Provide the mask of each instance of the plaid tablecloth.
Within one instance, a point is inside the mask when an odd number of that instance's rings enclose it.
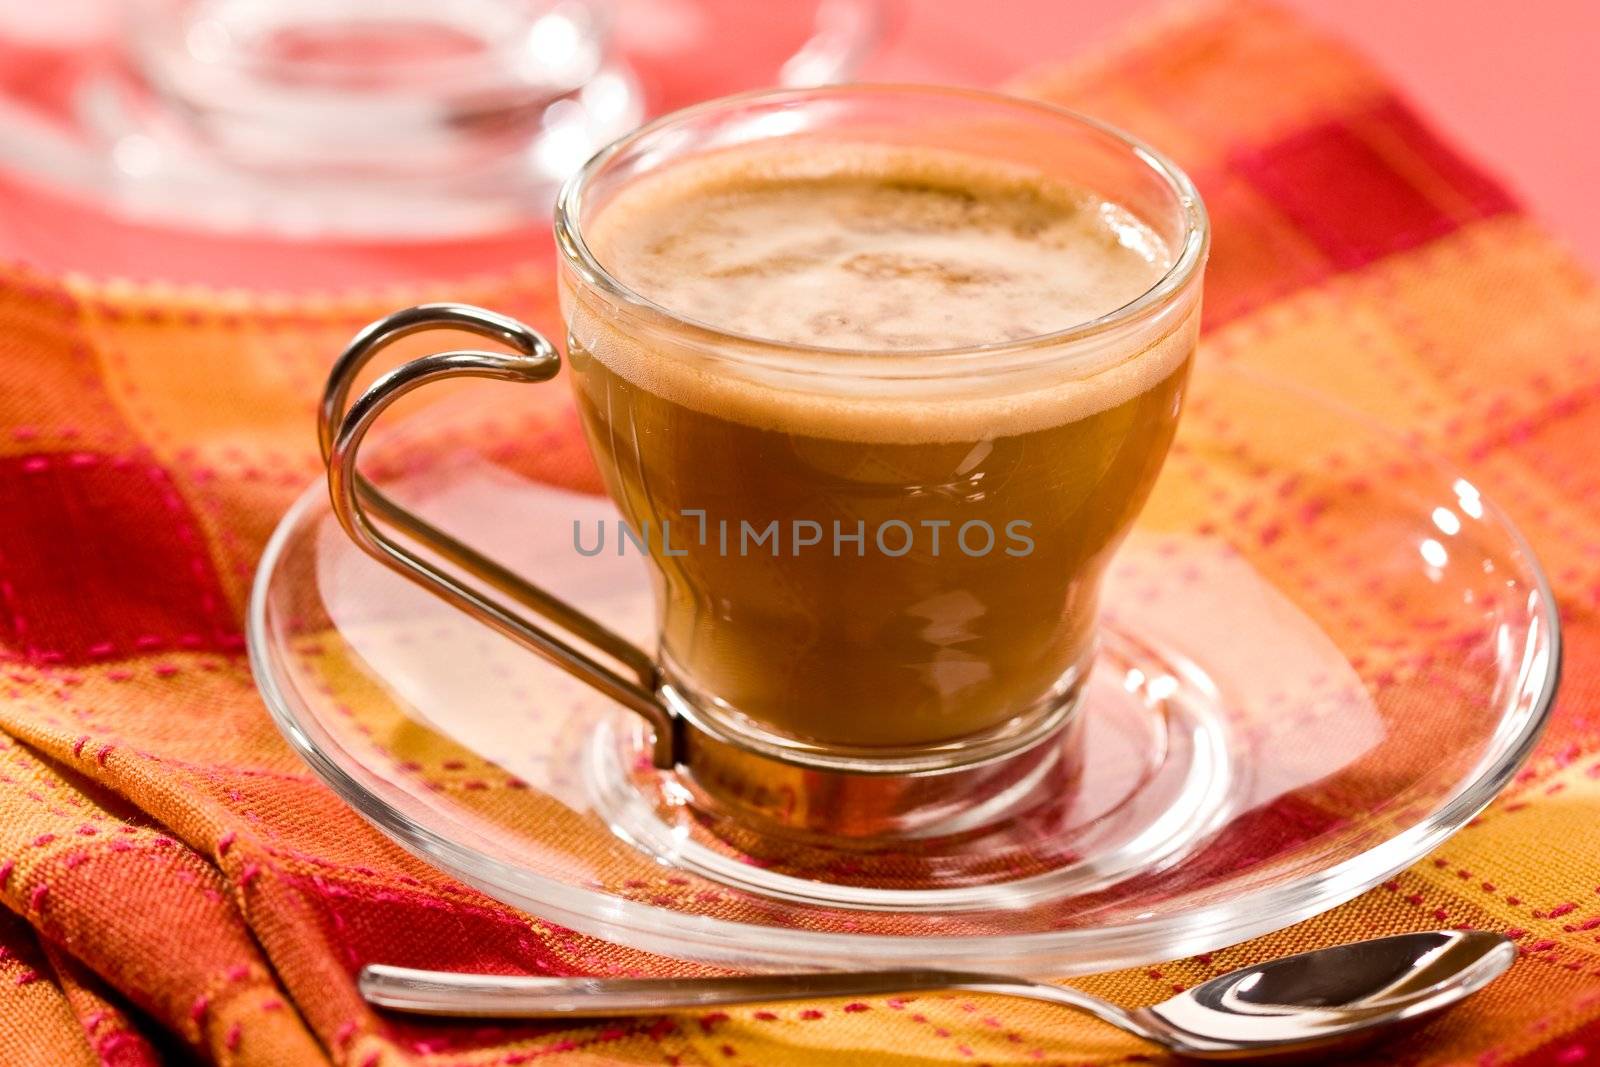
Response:
[[[515,1064],[1106,1063],[1157,1058],[1147,1046],[1047,1007],[958,995],[785,1006],[590,1026],[432,1024],[379,1017],[357,999],[351,976],[364,961],[403,957],[453,969],[654,973],[672,965],[548,926],[454,882],[392,846],[320,787],[277,735],[256,694],[241,650],[240,621],[254,564],[275,521],[318,472],[312,407],[330,358],[357,327],[394,306],[423,299],[466,299],[554,327],[549,262],[488,280],[408,291],[283,300],[0,269],[0,901],[0,1064],[150,1063],[184,1048],[225,1064]],[[1600,1063],[1600,469],[1600,292],[1559,245],[1524,216],[1499,184],[1444,143],[1359,60],[1271,7],[1236,3],[1179,10],[1088,62],[1023,78],[1015,87],[1122,124],[1176,156],[1199,181],[1216,223],[1201,366],[1235,362],[1299,380],[1364,409],[1459,464],[1523,526],[1554,579],[1568,637],[1565,691],[1539,754],[1502,799],[1434,856],[1358,900],[1294,928],[1211,955],[1083,980],[1084,987],[1126,1003],[1143,1003],[1252,960],[1382,932],[1460,925],[1510,932],[1523,952],[1510,974],[1456,1012],[1371,1055],[1371,1062],[1508,1065]],[[440,765],[439,788],[483,788],[477,777]],[[551,425],[576,433],[564,399],[551,389]]]

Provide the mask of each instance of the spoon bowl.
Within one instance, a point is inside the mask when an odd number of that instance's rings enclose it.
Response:
[[[1374,1039],[1394,1025],[1430,1016],[1473,994],[1504,972],[1516,958],[1515,946],[1502,935],[1480,931],[1436,931],[1356,942],[1289,956],[1222,975],[1163,1002],[1132,1013],[1166,1036],[1161,1042],[1174,1051],[1197,1058],[1237,1058],[1311,1054]]]

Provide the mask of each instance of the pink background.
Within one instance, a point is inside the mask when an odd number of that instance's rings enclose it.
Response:
[[[1446,137],[1509,184],[1521,200],[1579,252],[1593,270],[1600,270],[1600,57],[1600,4],[1592,0],[1277,0],[1350,43],[1374,63]],[[885,80],[937,80],[992,84],[1025,67],[1093,48],[1133,17],[1162,8],[1161,0],[900,0],[891,36],[862,76]]]
[[[1279,0],[1349,42],[1379,65],[1431,122],[1499,177],[1595,270],[1600,272],[1600,213],[1591,201],[1600,183],[1600,65],[1592,55],[1600,45],[1600,2],[1582,0]],[[533,231],[442,246],[306,245],[162,231],[117,223],[87,209],[0,180],[0,256],[54,269],[82,269],[98,274],[288,289],[341,287],[476,273],[513,260],[549,255],[549,235]],[[1095,47],[1128,21],[1162,6],[1170,0],[888,0],[888,33],[861,75],[863,79],[993,84],[1037,64],[1059,61]],[[64,37],[97,0],[57,0],[57,6],[0,0],[0,30],[22,27]],[[2,79],[25,86],[41,80],[12,62]]]

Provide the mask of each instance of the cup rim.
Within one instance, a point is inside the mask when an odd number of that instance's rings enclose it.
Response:
[[[931,372],[966,370],[973,357],[982,357],[983,371],[1002,369],[995,356],[1061,356],[1057,349],[1145,319],[1177,299],[1204,266],[1210,242],[1210,220],[1198,191],[1190,177],[1165,154],[1111,124],[1048,102],[987,90],[909,83],[853,83],[833,86],[755,90],[716,98],[662,115],[602,148],[562,184],[555,203],[554,234],[560,256],[584,281],[639,316],[660,326],[692,331],[710,341],[729,344],[740,361],[763,363],[794,371],[794,356],[803,356],[821,373],[837,373],[852,360],[861,360],[867,377],[922,377]],[[936,348],[844,348],[779,340],[722,328],[671,310],[629,287],[599,262],[584,237],[580,217],[586,188],[612,161],[645,138],[692,117],[742,103],[800,101],[865,95],[901,96],[970,101],[1028,111],[1090,129],[1118,143],[1162,180],[1185,216],[1182,245],[1168,270],[1137,298],[1098,317],[1057,330],[1016,339]]]

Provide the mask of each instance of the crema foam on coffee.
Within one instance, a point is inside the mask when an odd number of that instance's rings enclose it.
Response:
[[[623,282],[664,308],[717,328],[770,340],[848,350],[939,349],[1018,339],[1055,332],[1096,318],[1129,303],[1150,288],[1168,266],[1165,248],[1146,226],[1116,204],[970,160],[861,149],[855,157],[832,151],[821,173],[785,171],[779,159],[730,158],[644,181],[607,209],[593,237],[600,260]]]
[[[730,150],[664,169],[632,183],[601,209],[586,228],[596,260],[624,285],[673,314],[719,331],[772,342],[893,358],[937,350],[1003,344],[1056,333],[1112,313],[1147,292],[1172,265],[1166,243],[1124,207],[1023,168],[935,150],[830,144],[816,150],[753,148]],[[794,390],[793,383],[769,390],[758,373],[730,374],[687,351],[668,361],[659,345],[642,345],[627,328],[610,332],[597,317],[590,321],[593,354],[642,386],[694,407],[753,423],[850,440],[899,442],[976,437],[1004,427],[1014,432],[1069,421],[1121,403],[1167,377],[1188,355],[1187,338],[1144,335],[1119,338],[1081,356],[1069,372],[1043,374],[993,387],[962,388],[959,398],[941,402],[941,419],[931,423],[915,389]],[[909,393],[908,406],[885,402]]]

